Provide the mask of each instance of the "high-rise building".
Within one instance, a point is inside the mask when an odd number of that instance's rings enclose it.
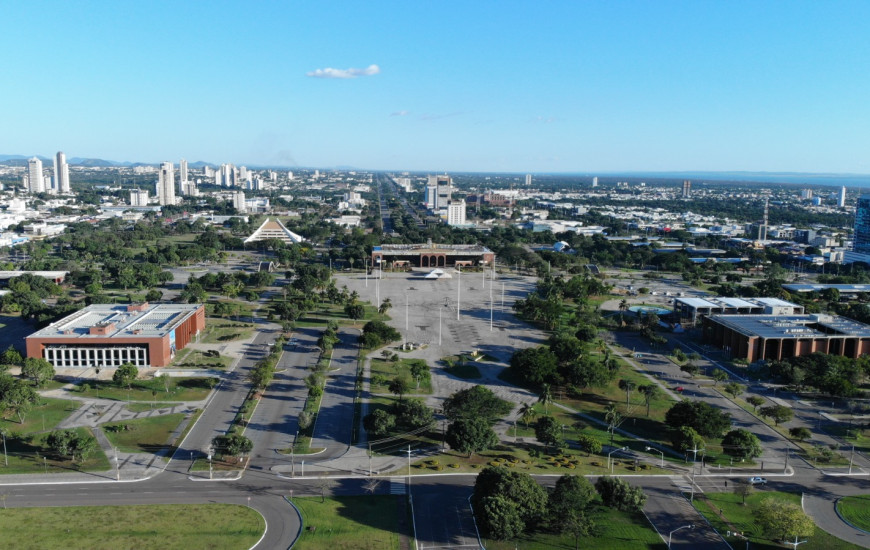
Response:
[[[846,190],[845,186],[842,186],[839,192],[838,198],[837,201],[837,206],[841,208],[845,206],[846,194]]]
[[[135,189],[130,192],[130,205],[135,207],[147,206],[148,202],[148,191],[146,190]]]
[[[234,191],[233,194],[233,206],[237,211],[242,213],[246,211],[246,199],[244,191]]]
[[[690,180],[684,180],[682,186],[682,198],[690,198],[691,192],[691,185],[692,185]]]
[[[44,178],[42,161],[35,156],[28,161],[28,191],[31,193],[40,193],[46,191]]]
[[[595,176],[592,181],[592,187],[595,188],[598,186],[598,178],[599,177]]]
[[[466,225],[466,204],[464,199],[457,200],[452,200],[447,203],[447,225]]]
[[[431,209],[435,209],[437,202],[437,186],[433,185],[427,185],[425,199],[427,208]]]
[[[860,195],[857,201],[855,219],[853,242],[853,251],[857,253],[866,254],[870,255],[870,194]]]
[[[808,200],[813,198],[813,190],[811,189],[803,189],[801,192],[801,199]]]
[[[180,164],[180,184],[183,189],[183,185],[188,181],[188,163],[185,159],[181,159]]]
[[[163,162],[158,173],[157,194],[160,205],[175,205],[175,191],[174,170],[173,163],[169,162]]]
[[[532,185],[532,175],[530,174],[526,174],[525,177],[525,184],[527,187]]]
[[[66,161],[66,155],[62,152],[57,152],[54,161],[54,178],[53,193],[68,194],[71,192],[69,178],[69,167]]]
[[[427,202],[428,204],[429,187],[436,187],[436,193],[434,203],[430,208],[435,210],[446,209],[451,198],[452,190],[452,179],[447,175],[428,175],[427,194]]]

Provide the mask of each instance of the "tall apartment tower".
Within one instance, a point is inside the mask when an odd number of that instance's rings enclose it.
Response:
[[[447,206],[447,224],[452,226],[457,225],[466,225],[466,204],[464,199],[458,200],[450,200]]]
[[[691,194],[691,185],[692,185],[690,180],[684,180],[682,186],[682,198],[690,198]]]
[[[54,159],[54,179],[53,194],[69,194],[71,191],[69,179],[69,167],[66,161],[65,153],[61,152],[57,152]]]
[[[146,190],[135,189],[130,192],[130,205],[140,207],[147,206],[148,202],[148,191]]]
[[[426,188],[425,200],[427,208],[434,210],[436,206],[437,202],[437,186],[429,184]]]
[[[180,164],[180,185],[184,185],[188,180],[188,163],[185,159],[181,159]]]
[[[435,187],[436,189],[435,204],[430,208],[437,210],[446,208],[451,198],[452,190],[452,179],[447,175],[428,175],[427,194],[428,194],[428,187]]]
[[[840,190],[838,195],[837,206],[841,208],[845,206],[846,194],[846,190],[845,186],[842,186]]]
[[[870,255],[870,194],[860,195],[857,201],[856,208],[853,242],[853,251],[860,254]]]
[[[169,162],[163,162],[159,168],[157,190],[158,200],[160,205],[175,205],[175,191],[174,170],[173,163]]]
[[[526,174],[525,177],[525,184],[527,187],[531,186],[532,182],[532,175],[530,174]]]
[[[599,177],[595,176],[592,181],[592,187],[595,188],[598,186],[598,178]]]
[[[28,161],[28,191],[31,193],[40,193],[46,191],[43,173],[43,165],[41,160],[35,156]]]

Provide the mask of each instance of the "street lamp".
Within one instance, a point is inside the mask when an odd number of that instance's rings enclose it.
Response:
[[[672,538],[673,533],[683,529],[694,529],[694,524],[688,524],[690,525],[685,525],[677,528],[673,530],[669,533],[668,542],[668,548],[672,547],[671,546]]]
[[[629,447],[625,446],[624,447],[616,449],[615,449],[609,453],[608,454],[608,467],[612,472],[613,467],[611,459],[611,455],[614,453],[621,451],[627,451]]]
[[[660,453],[661,457],[661,467],[664,468],[664,460],[663,451],[654,448],[649,446],[646,446],[645,450],[649,452],[651,451],[655,451]]]

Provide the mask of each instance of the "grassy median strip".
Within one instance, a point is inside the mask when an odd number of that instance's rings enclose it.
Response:
[[[3,510],[0,516],[0,530],[3,534],[3,539],[18,549],[63,550],[78,548],[93,550],[115,550],[121,548],[134,548],[138,550],[188,550],[194,548],[207,548],[211,550],[236,550],[253,546],[265,530],[264,520],[257,511],[244,506],[224,504],[199,504],[195,505],[156,505],[35,508],[11,508]]]
[[[113,446],[123,452],[144,453],[155,453],[168,448],[173,442],[168,440],[171,435],[185,417],[185,415],[179,413],[111,423],[102,426],[103,431]]]
[[[870,532],[870,495],[856,496],[844,497],[837,502],[837,511],[849,522],[856,527]]]
[[[303,531],[296,546],[308,550],[391,550],[399,548],[399,529],[397,499],[405,500],[405,496],[353,496],[322,499],[318,497],[295,498],[291,501],[301,512],[303,519]]]

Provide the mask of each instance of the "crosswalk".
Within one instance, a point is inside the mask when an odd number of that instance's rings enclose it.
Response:
[[[406,494],[406,487],[405,478],[399,477],[394,477],[389,479],[390,483],[390,494],[397,495],[402,495]]]

